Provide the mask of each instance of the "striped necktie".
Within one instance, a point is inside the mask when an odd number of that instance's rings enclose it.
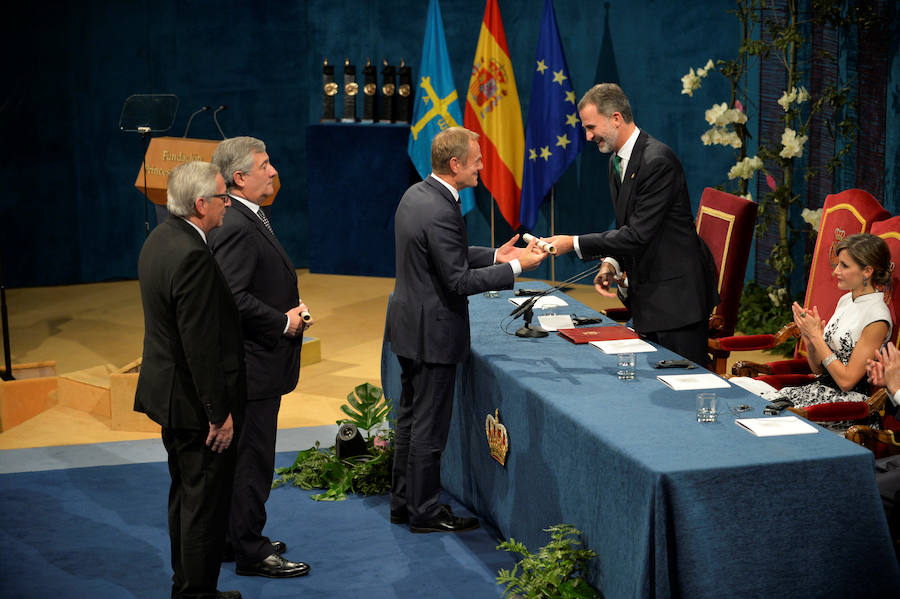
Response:
[[[261,207],[257,212],[257,214],[267,229],[274,235],[274,232],[268,219],[263,209]]]

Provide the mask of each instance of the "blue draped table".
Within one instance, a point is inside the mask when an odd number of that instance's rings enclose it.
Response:
[[[758,438],[736,425],[728,407],[744,403],[753,407],[740,417],[762,417],[763,400],[737,387],[716,390],[724,406],[717,424],[698,424],[695,418],[695,391],[673,391],[654,378],[659,374],[678,374],[698,371],[653,369],[653,362],[679,357],[666,350],[637,354],[636,380],[619,382],[615,374],[616,358],[588,345],[574,345],[553,333],[545,339],[525,339],[505,334],[498,326],[512,308],[507,290],[497,300],[474,295],[470,301],[472,355],[458,370],[450,438],[442,462],[443,489],[495,525],[506,538],[513,537],[535,550],[550,538],[543,530],[556,523],[569,523],[581,530],[586,544],[598,554],[588,577],[607,599],[660,597],[837,597],[892,596],[900,587],[900,574],[874,478],[873,455],[868,451],[822,428],[817,434]],[[508,431],[511,446],[505,468],[491,458],[485,434],[485,418],[497,410]],[[387,344],[382,354],[382,379],[386,397],[400,397],[400,366]],[[596,315],[592,310],[566,296],[569,307],[556,310],[561,314]]]

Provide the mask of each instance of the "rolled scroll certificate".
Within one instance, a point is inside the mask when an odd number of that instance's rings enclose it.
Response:
[[[535,240],[537,246],[551,254],[556,255],[556,248],[552,245],[540,239],[539,239],[528,233],[523,233],[522,238],[526,243],[530,243],[533,240]]]

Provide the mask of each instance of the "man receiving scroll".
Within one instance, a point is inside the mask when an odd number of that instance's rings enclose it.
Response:
[[[454,516],[448,506],[439,503],[441,454],[448,438],[457,363],[467,358],[469,347],[468,295],[495,289],[511,289],[516,275],[536,267],[547,254],[536,247],[534,240],[524,248],[514,247],[518,234],[498,249],[468,246],[466,229],[459,205],[459,190],[478,185],[478,172],[484,167],[477,134],[461,127],[451,127],[437,134],[431,144],[432,174],[406,191],[395,214],[396,265],[396,285],[388,311],[385,337],[400,361],[402,390],[398,405],[390,512],[391,523],[400,524],[409,522],[412,533],[459,532],[479,527],[478,519]]]
[[[584,260],[606,259],[594,282],[599,294],[614,296],[610,288],[612,281],[619,283],[619,296],[630,310],[635,328],[639,334],[703,366],[708,364],[707,347],[708,316],[719,301],[714,262],[707,246],[696,232],[684,172],[678,159],[670,148],[636,127],[627,97],[617,84],[605,83],[594,86],[580,101],[578,107],[587,140],[595,142],[600,152],[613,152],[608,169],[610,190],[616,216],[616,230],[577,236],[558,235],[545,240],[556,247],[558,256],[573,250]]]

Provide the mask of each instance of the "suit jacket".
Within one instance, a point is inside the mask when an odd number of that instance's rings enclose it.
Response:
[[[242,321],[248,384],[248,400],[254,400],[279,396],[289,393],[296,387],[299,375],[302,334],[292,339],[283,335],[286,323],[285,313],[299,304],[298,283],[295,268],[282,246],[257,215],[239,201],[233,200],[224,217],[223,226],[213,230],[209,236],[210,247],[233,293]]]
[[[240,318],[228,287],[207,245],[192,226],[180,218],[172,217],[163,222],[149,235],[140,253],[138,269],[145,323],[143,357],[135,398],[135,410],[146,413],[154,421],[167,428],[205,431],[210,423],[221,424],[230,414],[239,422],[246,396]]]
[[[617,180],[611,160],[609,166],[610,189],[616,216],[616,230],[579,236],[579,244],[584,260],[591,260],[609,256],[616,258],[628,278],[628,293],[625,302],[631,311],[636,330],[646,332],[676,329],[706,319],[718,302],[714,261],[704,241],[697,235],[684,173],[678,158],[669,147],[641,131],[636,141],[622,183]]]
[[[385,337],[391,344],[392,351],[400,356],[432,363],[451,364],[465,360],[469,351],[468,295],[494,289],[511,289],[516,278],[509,264],[493,264],[494,252],[492,248],[468,246],[465,224],[458,204],[449,190],[429,175],[425,180],[410,187],[403,195],[395,215],[396,283],[388,311]]]

